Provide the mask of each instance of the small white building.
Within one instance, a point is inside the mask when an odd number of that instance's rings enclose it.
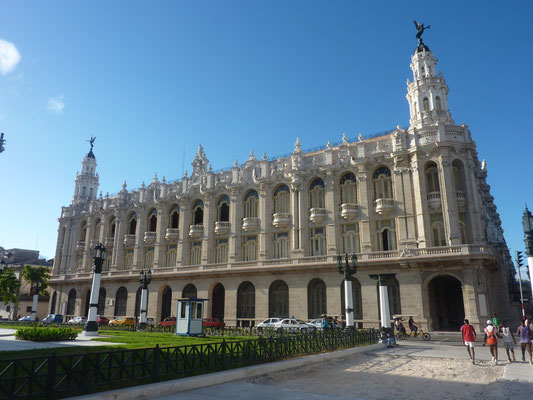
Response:
[[[176,335],[183,335],[192,336],[203,335],[203,326],[204,304],[209,299],[187,298],[181,298],[177,300],[177,307],[178,315],[176,319]]]

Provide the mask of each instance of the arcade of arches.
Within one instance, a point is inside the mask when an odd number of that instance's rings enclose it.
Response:
[[[158,321],[176,314],[176,299],[185,297],[210,299],[206,306],[205,317],[214,317],[225,321],[228,326],[252,326],[269,317],[295,317],[304,320],[310,320],[324,314],[340,317],[344,315],[345,296],[342,276],[331,273],[320,276],[308,274],[304,278],[295,274],[263,281],[253,276],[209,282],[205,280],[192,280],[177,287],[172,281],[150,284],[148,291],[148,316]],[[430,275],[424,284],[417,280],[394,279],[387,283],[391,314],[413,315],[424,329],[456,331],[465,317],[476,319],[471,307],[467,312],[463,297],[464,283],[449,273],[436,276]],[[141,289],[139,285],[106,285],[100,289],[98,313],[107,317],[120,316],[140,316]],[[354,315],[358,327],[370,327],[379,325],[379,299],[377,283],[359,272],[352,280]],[[57,309],[63,307],[67,316],[87,314],[90,295],[90,289],[69,288],[66,296],[58,292],[52,293],[50,307]],[[465,286],[474,293],[472,282]]]

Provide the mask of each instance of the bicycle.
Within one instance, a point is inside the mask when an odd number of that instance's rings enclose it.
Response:
[[[428,341],[431,339],[431,335],[429,333],[425,332],[420,328],[419,328],[417,332],[416,337],[414,331],[412,331],[408,333],[402,331],[398,331],[396,335],[398,339],[403,340],[407,339],[407,337],[412,337],[416,338],[417,336],[421,336],[424,341]]]

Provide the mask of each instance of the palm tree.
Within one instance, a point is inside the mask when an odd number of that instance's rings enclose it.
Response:
[[[34,267],[30,265],[26,265],[22,272],[22,277],[31,284],[33,297],[31,321],[35,321],[37,304],[39,292],[44,293],[48,286],[48,281],[50,277],[48,270],[48,268],[40,266]]]

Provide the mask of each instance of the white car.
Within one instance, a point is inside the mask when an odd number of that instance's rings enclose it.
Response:
[[[314,326],[306,323],[300,320],[295,319],[291,318],[287,318],[275,323],[274,324],[273,328],[279,332],[283,332],[281,331],[286,330],[293,332],[304,332],[311,333],[315,332],[317,328]]]
[[[83,316],[76,316],[68,321],[68,324],[83,324],[87,322],[87,318]]]
[[[308,324],[315,326],[318,329],[322,329],[322,324],[323,318],[316,318],[318,319],[314,319],[308,322]]]
[[[266,328],[273,328],[275,323],[276,323],[282,320],[282,318],[278,318],[274,317],[275,318],[269,318],[263,321],[257,325],[257,329],[260,331],[261,331]]]

